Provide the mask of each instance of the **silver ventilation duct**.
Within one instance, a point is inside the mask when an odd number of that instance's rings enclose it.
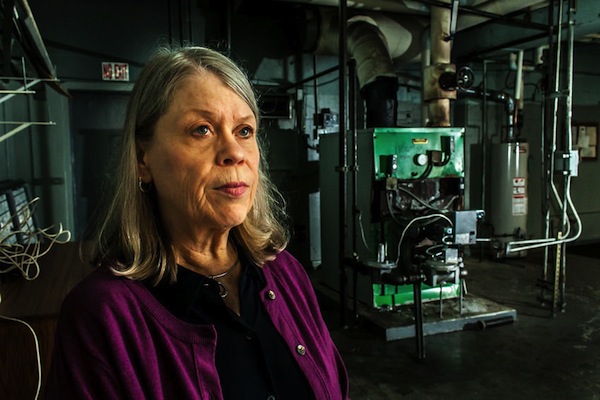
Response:
[[[361,13],[350,16],[347,21],[347,45],[349,56],[356,60],[357,77],[361,94],[365,100],[367,112],[367,127],[379,127],[396,126],[397,96],[398,83],[393,60],[413,60],[419,57],[421,36],[426,26],[426,19],[404,16],[392,17],[376,13]],[[338,55],[339,32],[337,14],[337,10],[330,8],[318,8],[316,14],[312,14],[307,23],[318,24],[318,33],[313,44],[306,43],[305,48],[311,48],[315,54]]]

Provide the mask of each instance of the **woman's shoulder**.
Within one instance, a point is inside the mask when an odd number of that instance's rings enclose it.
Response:
[[[296,274],[305,275],[306,271],[299,261],[290,253],[286,249],[276,255],[274,259],[266,262],[264,267],[271,270],[275,272],[290,274]]]
[[[96,268],[82,280],[68,293],[63,302],[61,309],[61,314],[64,313],[68,314],[79,313],[83,310],[87,313],[91,314],[126,308],[130,308],[133,303],[142,295],[142,301],[145,296],[143,284],[132,280],[114,275],[108,267],[100,267]]]
[[[265,264],[263,269],[268,280],[277,281],[279,285],[282,285],[286,287],[294,287],[303,288],[311,285],[308,274],[304,266],[290,253],[286,250],[282,250],[273,260],[269,261]]]
[[[64,324],[73,324],[79,326],[89,325],[88,330],[92,326],[105,326],[110,325],[111,329],[136,329],[143,325],[155,327],[160,327],[170,336],[189,343],[201,342],[206,335],[212,335],[212,328],[202,329],[176,318],[157,300],[144,282],[115,275],[109,267],[98,267],[79,283],[66,297],[61,308],[60,317]]]

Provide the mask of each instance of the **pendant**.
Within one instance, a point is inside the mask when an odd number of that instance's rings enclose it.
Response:
[[[226,285],[219,281],[216,281],[218,285],[219,289],[219,294],[221,298],[225,298],[228,294],[228,289]]]

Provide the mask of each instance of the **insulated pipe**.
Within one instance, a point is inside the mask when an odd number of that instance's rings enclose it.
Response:
[[[361,89],[366,105],[366,128],[377,127],[396,127],[397,115],[397,95],[398,83],[392,62],[385,41],[380,30],[375,26],[366,22],[358,21],[348,25],[348,52],[353,55],[356,62],[356,71]]]
[[[523,84],[523,50],[519,50],[517,58],[517,67],[515,87],[515,93],[514,100],[515,98],[516,107],[514,119],[515,125],[519,132],[523,124]]]
[[[420,54],[420,36],[424,29],[424,25],[419,19],[402,17],[395,19],[375,13],[366,13],[347,18],[347,45],[348,55],[356,60],[357,66],[357,75],[361,94],[365,100],[366,106],[366,127],[387,127],[396,126],[397,116],[397,94],[398,84],[393,59],[402,60],[413,60]],[[339,20],[337,24],[331,10],[319,8],[320,34],[314,46],[304,46],[314,48],[314,54],[338,54],[340,50],[339,41]]]
[[[521,104],[522,99],[522,87],[523,81],[522,77],[523,73],[523,50],[519,50],[517,57],[517,69],[516,73],[515,94],[515,99],[517,102],[519,108],[523,105]]]
[[[359,83],[361,88],[381,77],[391,77],[395,79],[396,75],[386,42],[381,31],[377,26],[367,22],[359,20],[350,20],[347,29],[348,35],[347,37],[348,51],[356,59],[356,70]]]
[[[425,95],[424,99],[427,103],[428,107],[428,112],[429,126],[450,126],[450,99],[456,98],[456,91],[445,91],[440,88],[438,82],[438,78],[442,73],[451,71],[453,67],[450,63],[451,51],[452,44],[450,38],[450,14],[451,12],[449,8],[431,6],[431,13],[430,35],[431,53],[430,65],[423,72],[425,91]],[[450,4],[450,0],[443,0],[444,3]]]
[[[427,28],[426,33],[422,37],[422,43],[421,66],[421,70],[424,71],[430,66],[431,60],[431,37],[429,32],[429,28]],[[428,106],[423,100],[421,103],[421,120],[422,126],[428,126],[429,122],[428,110]],[[421,95],[422,99],[425,99],[425,91],[426,89],[424,84],[421,84]]]

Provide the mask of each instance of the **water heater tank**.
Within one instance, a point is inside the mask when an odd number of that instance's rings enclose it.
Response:
[[[529,151],[527,143],[519,142],[512,142],[492,145],[490,151],[490,183],[489,212],[488,216],[493,228],[493,235],[495,240],[503,242],[513,241],[523,237],[527,231],[528,195],[528,181],[527,168]]]

